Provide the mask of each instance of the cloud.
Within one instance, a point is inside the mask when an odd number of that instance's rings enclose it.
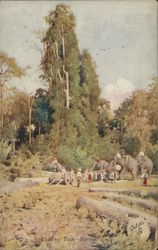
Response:
[[[116,109],[119,105],[119,104],[123,102],[125,98],[128,98],[134,90],[135,88],[134,84],[128,80],[124,78],[120,78],[116,83],[112,83],[107,85],[106,86],[103,92],[104,93],[104,97],[110,101],[112,110]]]

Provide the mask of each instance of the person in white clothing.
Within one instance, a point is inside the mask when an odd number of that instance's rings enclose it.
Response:
[[[121,159],[121,156],[118,152],[116,155],[117,159]]]
[[[141,151],[138,155],[138,157],[144,157],[145,156],[143,151]]]
[[[80,187],[82,177],[81,170],[82,169],[78,169],[77,174],[77,186]]]
[[[71,169],[70,174],[70,183],[72,186],[74,179],[74,171],[75,170]]]

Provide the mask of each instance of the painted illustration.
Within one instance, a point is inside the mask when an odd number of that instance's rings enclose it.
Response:
[[[70,1],[0,1],[0,250],[125,250],[156,250],[158,241],[158,222],[157,218],[158,198],[157,194],[158,174],[158,111],[157,38],[157,1],[153,0],[85,1]]]

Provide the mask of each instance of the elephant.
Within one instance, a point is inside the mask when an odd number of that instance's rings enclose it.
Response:
[[[56,162],[55,163],[53,162],[47,166],[47,171],[56,172],[62,172],[62,165],[60,163]]]
[[[145,169],[150,177],[153,169],[153,163],[151,159],[145,156],[146,157],[140,156],[138,156],[137,159],[139,167],[139,169],[141,173],[142,174]]]
[[[109,164],[110,163],[105,160],[98,160],[100,161],[96,161],[93,163],[92,170],[99,170],[106,169],[108,166]]]
[[[126,171],[130,172],[132,175],[134,180],[136,178],[138,173],[139,167],[138,161],[133,158],[130,156],[123,156],[123,158],[122,156],[119,160],[116,156],[114,160],[115,162],[115,164],[117,164],[121,166],[120,175],[120,179],[123,179]]]

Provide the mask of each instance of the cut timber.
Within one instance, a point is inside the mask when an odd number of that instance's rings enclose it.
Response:
[[[141,199],[139,198],[135,198],[123,195],[121,195],[113,193],[109,192],[111,193],[104,193],[103,197],[104,199],[108,198],[114,200],[112,201],[124,202],[124,201],[128,203],[130,205],[138,205],[146,209],[152,210],[152,211],[156,212],[157,210],[157,208],[158,204],[156,202],[148,200]]]
[[[53,184],[51,185],[57,184],[68,185],[70,181],[69,182],[69,177],[67,173],[63,176],[63,174],[59,172],[55,173],[55,171],[49,178],[49,184]]]
[[[89,188],[89,190],[87,191],[92,192],[115,192],[124,194],[128,195],[133,194],[141,196],[139,195],[141,195],[141,191],[139,190],[134,190],[120,189],[103,188]]]
[[[37,182],[33,182],[30,180],[26,180],[28,181],[20,182],[9,182],[5,184],[1,187],[0,188],[0,194],[14,192],[14,191],[18,191],[22,190],[26,188],[31,188],[39,185],[39,183]]]
[[[108,192],[112,193],[110,192],[121,194],[130,195],[134,195],[138,196],[142,198],[146,198],[154,196],[155,197],[157,197],[154,199],[157,199],[158,195],[157,196],[157,192],[145,192],[141,190],[133,190],[121,189],[105,188],[89,188],[89,190],[87,191],[92,192]]]
[[[96,212],[99,216],[112,219],[112,220],[116,220],[118,221],[126,224],[129,223],[130,219],[139,217],[144,218],[149,225],[151,232],[155,234],[155,233],[157,226],[157,218],[153,216],[147,214],[147,213],[139,211],[135,209],[129,208],[114,202],[107,200],[103,201],[93,200],[93,199],[81,196],[81,197],[78,198],[76,202],[76,208],[84,207],[92,209]]]
[[[19,182],[20,183],[28,181],[36,182],[41,183],[48,183],[48,177],[38,177],[24,178],[17,177],[14,182]]]

